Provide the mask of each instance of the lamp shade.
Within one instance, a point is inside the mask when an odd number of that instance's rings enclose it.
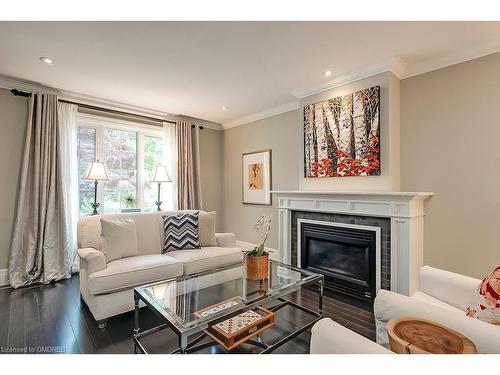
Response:
[[[151,182],[172,182],[172,180],[169,174],[166,166],[159,166],[155,167],[152,173]]]
[[[83,175],[82,178],[86,180],[105,181],[109,181],[109,178],[107,170],[105,164],[102,162],[97,161],[91,163]]]

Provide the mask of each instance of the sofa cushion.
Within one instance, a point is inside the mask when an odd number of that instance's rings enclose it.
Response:
[[[91,294],[104,294],[127,289],[153,282],[171,278],[181,276],[183,272],[183,266],[181,262],[167,255],[159,254],[153,254],[119,259],[108,263],[106,269],[91,274],[88,278],[88,286]]]
[[[214,247],[218,246],[217,240],[215,235],[216,211],[210,212],[204,212],[200,211],[199,218],[199,233],[200,243],[201,247]]]
[[[136,226],[137,237],[138,243],[138,251],[140,255],[155,254],[160,254],[163,247],[163,223],[162,216],[176,214],[184,212],[198,212],[185,210],[186,211],[167,211],[139,213],[116,213],[88,216],[80,218],[78,225],[78,248],[85,248],[90,247],[101,251],[101,218],[110,219],[134,219]]]
[[[470,296],[477,290],[480,280],[470,277],[447,271],[427,266],[422,266],[419,272],[419,291],[464,311],[470,301]]]
[[[420,291],[416,291],[411,297],[411,298],[437,306],[453,311],[463,312],[463,311],[438,299],[428,295]]]
[[[224,266],[233,264],[242,263],[244,259],[244,255],[241,249],[237,248],[207,247],[203,247],[200,249],[175,251],[169,252],[168,255],[184,263],[184,274],[190,274]]]
[[[163,253],[180,250],[200,248],[200,241],[198,228],[199,226],[199,212],[193,213],[182,213],[174,215],[166,215],[162,217],[164,221],[164,240]]]
[[[138,254],[137,238],[135,221],[132,219],[105,219],[101,219],[102,237],[102,251],[106,258],[106,262],[108,263],[115,260],[126,257],[137,256]]]

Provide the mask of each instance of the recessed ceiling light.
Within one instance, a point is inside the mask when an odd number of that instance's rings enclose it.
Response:
[[[227,110],[230,108],[226,106],[222,106],[221,109],[223,110]]]
[[[41,57],[38,59],[44,63],[49,64],[53,64],[54,62],[55,61],[48,57]]]
[[[331,71],[327,70],[329,71],[325,71],[325,76],[331,76],[332,72],[331,74]]]

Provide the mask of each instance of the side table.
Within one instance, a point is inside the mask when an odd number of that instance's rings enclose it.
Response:
[[[470,354],[477,353],[476,347],[472,341],[463,335],[440,324],[432,321],[409,317],[392,319],[388,322],[387,327],[391,349],[394,352],[400,354]]]

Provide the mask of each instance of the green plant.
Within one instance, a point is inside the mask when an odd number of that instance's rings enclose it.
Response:
[[[125,208],[135,208],[136,204],[135,194],[129,192],[124,195],[122,199],[122,202]]]
[[[257,257],[265,255],[268,255],[269,251],[265,249],[265,244],[267,240],[270,233],[272,221],[272,217],[270,215],[268,216],[262,215],[257,222],[252,228],[257,232],[263,232],[263,239],[260,244],[256,246],[251,250],[246,253],[247,256],[252,256]]]

